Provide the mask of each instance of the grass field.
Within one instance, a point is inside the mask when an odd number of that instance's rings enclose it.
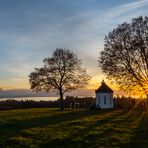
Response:
[[[28,147],[36,147],[59,148],[79,148],[83,147],[96,148],[100,147],[103,148],[117,147],[130,148],[148,148],[148,112],[137,111],[133,110],[129,111],[122,110],[100,111],[95,111],[95,112],[83,110],[66,110],[62,112],[57,109],[43,109],[30,109],[20,110],[0,111],[0,148],[15,147],[13,148],[21,147],[19,148]]]

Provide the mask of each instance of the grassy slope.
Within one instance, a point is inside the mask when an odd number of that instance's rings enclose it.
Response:
[[[13,148],[22,147],[49,147],[53,148],[55,147],[59,148],[63,148],[70,147],[68,148],[91,147],[133,147],[148,148],[148,112],[116,110],[110,111],[91,112],[82,110],[67,110],[63,112],[56,109],[27,109],[25,110],[18,110],[4,111],[0,111],[0,147],[15,147]]]

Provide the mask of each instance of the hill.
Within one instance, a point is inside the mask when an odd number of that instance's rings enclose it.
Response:
[[[4,90],[0,89],[0,98],[8,98],[23,97],[51,97],[58,96],[56,92],[38,92],[38,93],[31,91],[33,90],[27,89],[18,89]],[[76,90],[69,93],[64,94],[66,95],[79,96],[94,96],[95,94],[94,95],[94,90],[80,89],[81,90]]]
[[[3,92],[3,90],[4,89],[0,88],[0,92]]]
[[[13,89],[9,90],[6,90],[0,91],[0,98],[8,98],[23,97],[42,97],[57,96],[55,95],[57,94],[53,93],[39,92],[37,93],[29,89]]]
[[[56,109],[51,109],[45,108],[43,109],[36,109],[18,110],[4,111],[0,111],[0,147],[2,148],[9,147],[13,148],[29,147],[33,147],[70,148],[74,148],[76,147],[81,148],[86,147],[90,148],[103,147],[127,147],[146,148],[148,145],[148,112],[143,112],[136,110],[129,110],[131,111],[124,110],[120,110],[100,111],[92,112],[84,110],[66,110],[62,112]]]

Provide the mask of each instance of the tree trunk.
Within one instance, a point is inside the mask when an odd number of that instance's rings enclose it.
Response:
[[[147,102],[146,107],[148,111],[148,94],[146,94],[146,102],[147,100],[146,104]]]
[[[60,95],[60,106],[62,112],[64,109],[64,105],[63,94],[62,89],[59,89]]]

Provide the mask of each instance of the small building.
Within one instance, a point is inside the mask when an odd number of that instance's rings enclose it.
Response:
[[[99,108],[103,109],[112,108],[114,107],[113,95],[113,91],[103,80],[102,83],[100,87],[96,90],[95,89],[96,97],[96,107]]]

